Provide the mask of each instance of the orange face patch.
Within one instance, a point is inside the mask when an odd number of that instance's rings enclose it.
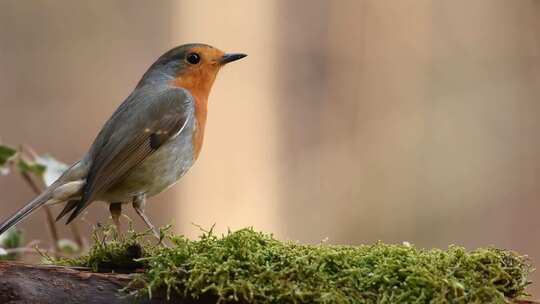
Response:
[[[223,57],[224,53],[217,49],[210,47],[195,47],[188,51],[200,55],[200,62],[197,64],[192,64],[186,63],[177,73],[176,77],[173,81],[172,85],[188,90],[194,98],[195,106],[196,128],[194,133],[192,142],[195,154],[195,160],[201,151],[204,135],[204,130],[206,121],[208,97],[212,86],[220,67],[219,60]]]

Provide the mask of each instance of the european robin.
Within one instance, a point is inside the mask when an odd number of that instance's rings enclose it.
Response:
[[[57,220],[70,213],[66,223],[67,225],[95,200],[107,202],[114,222],[118,227],[122,204],[131,203],[137,213],[149,228],[157,234],[156,230],[144,212],[146,198],[156,195],[175,183],[187,172],[197,159],[202,146],[207,115],[207,107],[209,94],[216,76],[222,66],[247,56],[239,53],[225,53],[211,46],[203,44],[186,44],[168,51],[154,62],[142,77],[133,91],[117,109],[102,128],[87,153],[41,194],[18,211],[0,225],[0,235],[44,204],[66,203]]]

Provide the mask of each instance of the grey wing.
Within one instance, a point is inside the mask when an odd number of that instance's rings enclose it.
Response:
[[[193,114],[193,98],[187,90],[179,88],[170,88],[156,92],[152,89],[141,87],[139,92],[132,94],[117,110],[101,131],[90,150],[91,164],[81,200],[76,206],[71,206],[72,212],[67,222],[68,224],[97,197],[122,180],[131,170],[159,148],[172,137],[182,131]]]

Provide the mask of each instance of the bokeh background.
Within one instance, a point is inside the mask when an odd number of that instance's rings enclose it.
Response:
[[[470,248],[493,245],[527,254],[540,266],[540,138],[540,2],[532,0],[434,1],[286,1],[27,1],[5,0],[0,2],[0,137],[5,144],[27,143],[41,153],[46,152],[70,164],[84,153],[107,118],[125,98],[154,59],[173,46],[188,42],[206,42],[227,51],[246,52],[249,57],[222,70],[212,90],[204,149],[197,164],[176,186],[149,201],[148,213],[158,226],[173,222],[176,231],[195,238],[200,231],[193,223],[206,227],[216,224],[218,232],[249,226],[275,234],[279,238],[315,243],[327,238],[329,243],[352,244],[407,241],[428,248],[459,244]],[[34,196],[17,175],[0,178],[0,212],[2,219]],[[27,239],[49,240],[41,210],[20,225]],[[96,221],[107,222],[108,210],[96,202],[78,223],[86,235]],[[69,231],[61,224],[61,235],[69,238]],[[126,213],[142,228],[131,209]],[[529,290],[539,296],[538,283]],[[533,280],[540,281],[540,274],[533,274]]]

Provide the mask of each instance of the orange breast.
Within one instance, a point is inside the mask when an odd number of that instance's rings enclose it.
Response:
[[[196,127],[193,132],[192,139],[192,143],[194,151],[194,160],[198,159],[202,146],[204,137],[204,133],[207,116],[207,99],[202,100],[195,96],[195,109]]]
[[[207,73],[195,73],[191,74],[184,74],[178,75],[176,79],[173,81],[173,85],[186,89],[191,93],[194,98],[194,102],[196,123],[192,139],[192,143],[194,151],[194,160],[198,158],[203,144],[205,126],[207,117],[207,111],[208,97],[215,75],[204,75]]]

